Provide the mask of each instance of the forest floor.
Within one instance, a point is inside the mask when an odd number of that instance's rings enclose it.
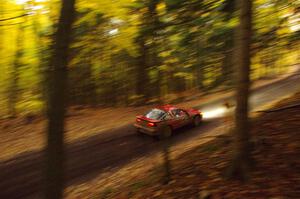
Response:
[[[137,113],[141,113],[150,107],[144,106],[143,107],[115,108],[107,109],[95,108],[73,109],[68,113],[66,135],[66,164],[65,168],[66,180],[66,198],[74,199],[97,198],[104,198],[111,193],[116,193],[117,189],[129,194],[144,187],[144,185],[159,179],[159,176],[152,175],[149,181],[144,179],[146,175],[159,172],[157,165],[161,164],[161,142],[155,141],[148,136],[139,136],[135,133],[132,123]],[[45,120],[41,118],[35,118],[31,121],[25,118],[17,118],[13,120],[1,120],[0,128],[0,179],[6,179],[0,181],[0,198],[20,199],[31,198],[41,198],[44,166]],[[196,128],[179,129],[171,138],[171,154],[172,160],[192,152],[195,147],[209,142],[219,137],[221,141],[222,135],[226,134],[229,125],[221,118],[214,118],[203,121],[203,124]],[[269,104],[283,98],[287,94],[296,93],[300,81],[299,74],[294,74],[280,80],[270,79],[276,82],[263,85],[253,91],[254,101],[262,101],[261,105]],[[221,103],[231,94],[218,92],[207,96],[203,96],[196,99],[183,102],[179,105],[186,106],[197,106],[205,104],[210,107],[211,100]],[[206,151],[214,151],[215,145],[208,145]],[[124,198],[129,198],[126,194]],[[155,184],[160,187],[159,183]]]
[[[68,143],[87,138],[105,131],[114,129],[134,122],[135,115],[142,114],[154,105],[145,105],[147,106],[131,107],[96,108],[94,107],[71,107],[68,111],[68,116],[66,119],[66,130],[65,141]],[[46,120],[42,117],[38,116],[31,118],[21,116],[14,119],[0,119],[0,160],[5,160],[26,152],[40,150],[44,148],[46,142],[45,135]],[[226,99],[234,94],[233,90],[226,90],[218,88],[207,93],[198,93],[195,91],[186,92],[182,94],[183,100],[179,103],[174,104],[181,107],[192,107],[207,103],[216,99]],[[259,89],[281,80],[293,73],[297,68],[291,70],[284,75],[266,77],[256,81],[252,84],[252,89]]]
[[[231,134],[227,136],[219,136],[218,139],[214,139],[209,142],[198,146],[174,158],[171,158],[171,181],[166,185],[162,184],[163,171],[161,163],[146,173],[140,170],[130,169],[123,171],[123,176],[130,176],[127,182],[123,182],[116,187],[108,186],[104,189],[105,184],[98,184],[87,192],[83,186],[66,193],[67,198],[85,198],[144,199],[148,198],[163,199],[196,199],[204,198],[223,199],[245,198],[250,199],[300,199],[300,138],[299,134],[300,124],[300,92],[291,97],[281,101],[271,108],[272,112],[264,112],[252,119],[251,142],[253,146],[252,154],[255,164],[249,176],[250,180],[243,183],[235,180],[225,180],[224,174],[232,156],[233,142]],[[280,108],[289,106],[298,104],[298,106],[280,109]]]

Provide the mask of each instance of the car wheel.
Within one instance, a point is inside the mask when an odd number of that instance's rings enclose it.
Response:
[[[172,131],[171,127],[167,126],[165,127],[163,127],[160,132],[159,138],[162,139],[164,139],[170,137],[172,135]]]
[[[197,115],[198,116],[195,116],[193,121],[193,125],[196,127],[200,125],[202,120],[201,121],[201,117]]]

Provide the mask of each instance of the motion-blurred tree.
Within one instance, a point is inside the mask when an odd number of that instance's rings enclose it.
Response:
[[[17,47],[12,66],[13,66],[10,79],[11,81],[8,91],[9,95],[8,99],[9,105],[9,111],[10,117],[16,117],[16,104],[19,96],[18,92],[19,88],[18,82],[19,83],[20,68],[22,65],[22,60],[24,52],[24,23],[20,23],[18,26],[17,34],[17,38],[16,45]]]
[[[48,128],[46,154],[46,184],[45,197],[48,199],[59,199],[63,197],[64,174],[63,169],[64,171],[64,121],[66,102],[66,96],[67,72],[69,49],[70,43],[71,41],[72,25],[75,15],[75,0],[63,0],[60,15],[54,40],[52,57],[49,66],[48,97],[49,95],[47,115],[48,113]]]
[[[250,63],[251,55],[250,50],[252,34],[252,0],[245,0],[243,1],[238,1],[239,15],[240,23],[237,29],[236,39],[235,56],[235,65],[237,72],[237,85],[236,96],[237,104],[235,114],[235,130],[234,128],[235,136],[235,152],[233,160],[231,167],[229,171],[229,177],[234,177],[239,178],[243,180],[247,179],[249,170],[251,163],[251,154],[249,144],[249,140],[250,136],[249,133],[250,127],[248,117],[248,104],[250,84]]]
[[[159,34],[162,30],[161,22],[159,18],[158,7],[161,0],[149,0],[145,1],[138,1],[135,6],[132,6],[132,10],[139,11],[140,15],[139,17],[141,22],[139,27],[139,31],[136,39],[136,43],[138,47],[138,54],[136,69],[136,94],[145,99],[141,101],[143,101],[152,97],[160,97],[160,88],[161,78],[159,66],[161,65],[159,56],[160,46],[161,39]],[[156,72],[153,79],[151,79],[149,72],[151,70]]]

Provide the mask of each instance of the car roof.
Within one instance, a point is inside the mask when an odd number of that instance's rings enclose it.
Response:
[[[177,109],[178,108],[172,105],[167,104],[165,105],[157,106],[156,108],[163,110],[167,112],[173,109]]]

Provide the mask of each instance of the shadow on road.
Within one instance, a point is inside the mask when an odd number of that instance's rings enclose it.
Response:
[[[159,146],[160,142],[148,136],[141,136],[135,133],[134,129],[130,124],[122,127],[104,132],[100,134],[68,144],[66,146],[66,180],[68,185],[73,184],[82,183],[91,179],[98,175],[106,169],[117,169],[122,166],[127,164],[134,159],[159,152],[160,148]],[[44,166],[44,162],[43,151],[36,151],[21,154],[11,159],[0,162],[0,198],[10,198],[10,199],[27,197],[35,193],[41,193],[43,182],[42,174]],[[175,131],[171,139],[172,146],[189,139],[193,139],[196,136],[215,127],[213,120],[204,122],[202,126],[195,128],[186,127]]]

